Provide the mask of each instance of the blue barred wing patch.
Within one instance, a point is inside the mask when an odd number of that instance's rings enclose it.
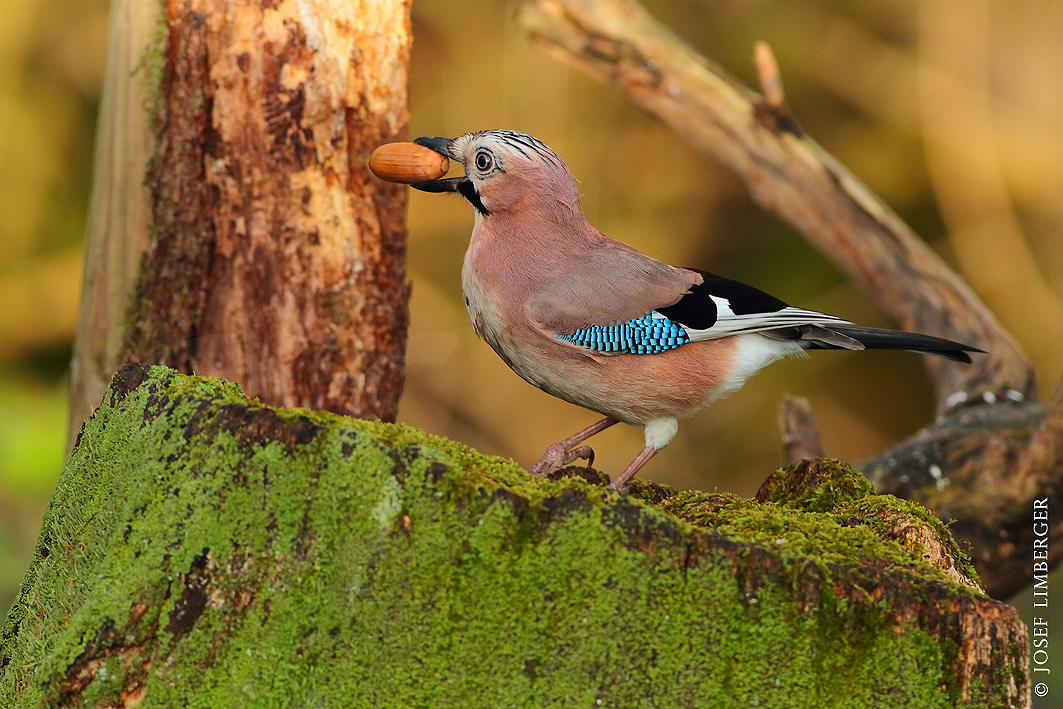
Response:
[[[690,338],[682,326],[656,312],[614,326],[593,326],[581,329],[568,334],[557,334],[562,339],[597,352],[613,354],[653,354],[676,348],[690,342]]]

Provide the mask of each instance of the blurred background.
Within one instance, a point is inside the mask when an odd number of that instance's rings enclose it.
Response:
[[[776,52],[790,105],[806,131],[887,202],[970,283],[1035,362],[1040,373],[1042,399],[1052,394],[1063,368],[1063,3],[1041,0],[645,0],[649,11],[694,46],[753,87],[752,45],[765,39]],[[413,0],[412,135],[453,135],[492,127],[530,132],[555,149],[580,181],[584,210],[598,229],[660,259],[747,281],[796,305],[837,314],[860,324],[890,326],[871,303],[787,226],[757,208],[731,176],[615,93],[534,51],[513,23],[513,2]],[[105,54],[108,2],[99,0],[0,0],[0,609],[10,604],[29,559],[40,519],[63,462],[68,364],[76,317],[98,95]],[[409,261],[413,291],[408,377],[399,420],[530,466],[547,445],[596,420],[595,415],[545,395],[515,376],[469,328],[460,292],[460,270],[473,212],[462,198],[410,192]],[[783,392],[810,397],[828,455],[859,462],[922,427],[932,415],[931,393],[919,357],[905,353],[827,352],[770,367],[729,398],[681,425],[677,438],[642,472],[645,477],[679,487],[716,488],[750,496],[782,458],[774,408]],[[592,440],[598,468],[615,475],[642,447],[642,431],[617,426]],[[1052,588],[1063,590],[1063,576],[1055,575]],[[1014,602],[1027,613],[1029,599]]]

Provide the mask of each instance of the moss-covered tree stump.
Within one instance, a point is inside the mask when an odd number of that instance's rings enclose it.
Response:
[[[5,625],[0,650],[1,706],[280,707],[1000,707],[1028,705],[1027,632],[1012,608],[981,595],[972,572],[943,526],[914,504],[878,495],[849,468],[821,461],[778,472],[755,500],[638,485],[629,496],[575,478],[537,481],[514,465],[412,429],[299,410],[277,410],[249,400],[233,385],[135,364],[118,374],[97,413],[85,425],[44,520],[34,559]]]

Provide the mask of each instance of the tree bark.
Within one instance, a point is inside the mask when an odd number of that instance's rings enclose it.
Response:
[[[799,461],[824,457],[823,447],[813,415],[810,402],[807,398],[784,395],[777,408],[778,423],[782,440],[784,459],[787,465],[793,464]]]
[[[534,479],[510,461],[487,457],[415,430],[319,412],[278,410],[247,398],[233,384],[131,364],[118,374],[95,415],[85,425],[42,525],[35,556],[0,636],[0,702],[7,706],[271,706],[372,707],[385,706],[822,707],[1029,707],[1028,637],[1015,609],[986,597],[946,527],[918,505],[873,493],[863,475],[835,461],[806,462],[771,476],[754,501],[717,493],[679,492],[636,480],[630,496],[579,480]]]
[[[141,59],[155,80],[146,87],[153,126],[153,152],[147,171],[149,243],[132,290],[112,283],[107,338],[121,330],[121,350],[81,364],[97,382],[122,361],[154,362],[240,382],[250,394],[277,405],[307,407],[393,420],[403,381],[404,346],[408,319],[405,255],[406,187],[383,183],[370,176],[365,160],[377,144],[405,138],[408,130],[409,0],[226,2],[218,0],[167,0],[164,39]],[[79,350],[92,351],[93,343],[78,343]]]

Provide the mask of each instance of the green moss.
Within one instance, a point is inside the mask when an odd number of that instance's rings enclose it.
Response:
[[[830,512],[850,500],[861,499],[874,494],[874,488],[861,472],[839,461],[830,459],[801,461],[791,467],[776,470],[763,485],[758,497],[762,501],[768,501],[810,512]]]
[[[898,520],[925,527],[930,530],[930,536],[938,541],[944,549],[947,556],[954,561],[960,573],[976,585],[981,585],[977,571],[968,555],[961,549],[949,531],[947,526],[926,508],[912,501],[901,499],[891,495],[874,495],[854,500],[838,508],[834,515],[842,520],[857,519],[871,528],[882,538],[888,538],[893,535]],[[922,561],[923,548],[917,545],[908,549],[908,553],[918,561]]]
[[[156,17],[150,42],[144,48],[134,70],[134,74],[143,72],[145,76],[145,85],[147,89],[143,105],[153,137],[157,137],[163,128],[164,118],[160,96],[160,89],[166,66],[166,51],[169,37],[168,14],[165,2],[159,1],[156,7]]]
[[[955,581],[947,573],[923,558],[924,549],[895,538],[894,531],[900,522],[928,527],[932,537],[941,541],[964,575],[977,584],[977,574],[944,525],[919,504],[887,495],[874,495],[870,486],[850,483],[860,473],[846,464],[834,462],[841,485],[824,484],[825,493],[783,497],[785,501],[760,503],[724,493],[678,492],[656,503],[660,507],[699,527],[716,529],[737,541],[762,545],[789,563],[809,561],[824,567],[833,564],[847,567],[870,564],[906,569],[912,576],[952,585]],[[974,596],[974,588],[964,587],[963,593]],[[805,506],[816,510],[794,514]],[[837,502],[835,506],[827,507],[826,500]],[[779,471],[772,476],[777,479],[783,472]]]
[[[204,706],[442,707],[591,706],[952,707],[958,695],[947,631],[923,627],[868,585],[889,572],[867,560],[882,552],[913,586],[962,600],[971,596],[862,526],[845,527],[835,512],[808,512],[721,495],[673,494],[668,505],[692,512],[704,529],[624,495],[569,478],[554,482],[533,479],[511,461],[482,456],[459,444],[408,428],[301,410],[275,410],[246,399],[234,385],[156,369],[125,371],[83,431],[53,498],[22,593],[8,616],[0,649],[0,704],[24,707],[60,704],[73,686],[91,707],[116,702],[119,693],[144,693],[139,707]],[[992,676],[964,706],[997,706],[1002,685]]]

